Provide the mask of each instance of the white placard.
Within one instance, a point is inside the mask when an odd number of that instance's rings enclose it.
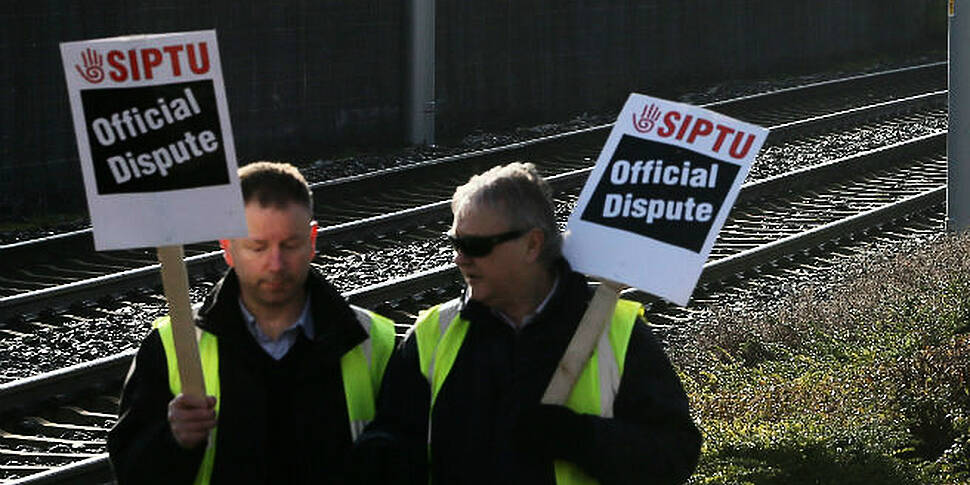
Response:
[[[96,249],[101,250],[171,245],[246,236],[247,230],[216,34],[209,31],[134,36],[61,43],[61,51]]]
[[[624,106],[570,217],[566,230],[563,252],[576,271],[632,286],[681,305],[687,304],[719,231],[724,223],[750,167],[769,132],[764,128],[736,120],[705,109],[632,93]]]

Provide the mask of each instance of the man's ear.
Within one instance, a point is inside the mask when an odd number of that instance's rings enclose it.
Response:
[[[317,235],[319,227],[317,221],[310,221],[310,249],[311,247],[310,256],[310,260],[314,259],[316,252],[316,247]]]
[[[233,267],[233,263],[232,256],[230,250],[230,241],[225,239],[220,239],[219,244],[223,251],[223,255],[226,262],[229,267]]]
[[[527,256],[530,262],[538,260],[545,243],[545,234],[541,229],[535,228],[527,232]]]

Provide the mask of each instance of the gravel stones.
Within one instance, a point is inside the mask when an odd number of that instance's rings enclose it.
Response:
[[[167,313],[167,306],[163,300],[153,295],[126,295],[117,300],[92,302],[93,308],[77,308],[54,316],[42,315],[17,324],[11,330],[21,335],[0,332],[0,384],[38,374],[105,357],[137,347],[150,329],[153,321]],[[189,292],[193,301],[201,301],[209,285],[196,285]]]

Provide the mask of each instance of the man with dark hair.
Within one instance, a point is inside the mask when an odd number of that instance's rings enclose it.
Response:
[[[230,269],[208,294],[195,319],[207,397],[182,394],[169,317],[159,319],[140,347],[123,390],[119,420],[108,436],[109,453],[119,483],[343,483],[346,459],[354,440],[373,415],[375,398],[394,343],[393,323],[381,316],[349,304],[311,263],[315,253],[316,224],[312,219],[312,194],[302,175],[290,164],[258,162],[239,169],[249,237],[220,242]]]
[[[692,422],[682,385],[644,319],[641,304],[621,299],[564,406],[539,403],[592,297],[585,276],[572,271],[560,252],[561,244],[549,187],[531,164],[515,163],[491,169],[458,188],[452,198],[453,224],[447,237],[455,251],[454,260],[467,283],[463,296],[424,311],[389,364],[375,419],[356,445],[353,468],[370,484],[388,480],[441,484],[464,483],[579,484],[683,483],[697,463],[702,438]]]

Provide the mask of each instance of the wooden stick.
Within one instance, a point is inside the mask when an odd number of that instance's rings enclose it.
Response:
[[[158,247],[158,258],[160,262],[164,292],[169,306],[180,379],[183,394],[201,397],[205,396],[205,388],[189,293],[188,277],[184,259],[183,247],[179,245]]]
[[[620,288],[618,284],[603,281],[597,289],[564,354],[541,400],[542,404],[550,404],[561,405],[565,404],[574,385],[591,355],[602,333],[612,317],[619,294]]]

